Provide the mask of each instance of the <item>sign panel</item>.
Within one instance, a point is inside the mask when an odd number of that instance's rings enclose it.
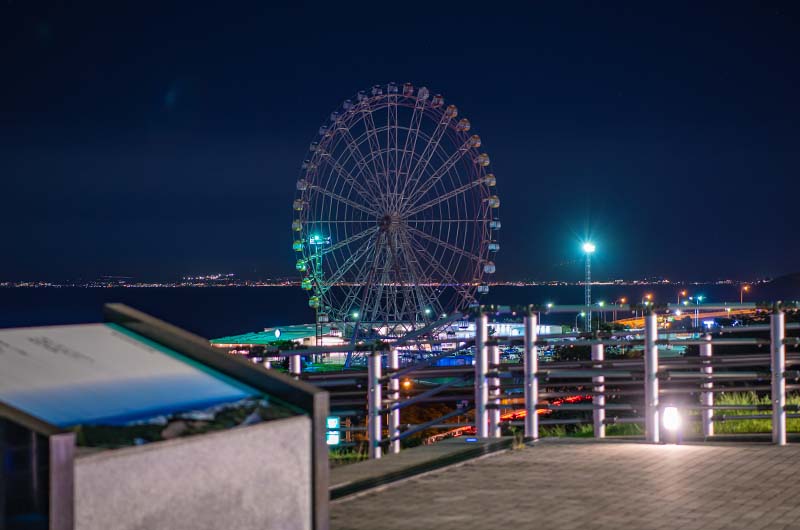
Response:
[[[80,424],[117,424],[185,410],[200,409],[257,395],[257,391],[158,344],[114,324],[88,324],[0,330],[0,400],[52,424],[63,427]]]

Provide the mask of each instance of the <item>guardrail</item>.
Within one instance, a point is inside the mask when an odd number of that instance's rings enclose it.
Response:
[[[450,380],[411,397],[400,399],[400,378],[423,373],[433,375],[438,371],[429,367],[451,351],[432,356],[420,363],[400,369],[397,344],[378,343],[367,355],[367,428],[370,458],[381,458],[384,446],[391,453],[399,452],[401,440],[421,431],[434,428],[450,429],[466,425],[444,422],[474,409],[474,429],[478,437],[499,437],[502,425],[522,426],[527,440],[538,439],[540,425],[592,423],[594,437],[603,438],[608,424],[643,423],[646,441],[657,443],[662,439],[660,417],[665,407],[677,406],[683,411],[700,413],[687,419],[700,422],[702,434],[707,437],[714,435],[714,422],[757,419],[772,420],[772,442],[781,445],[786,444],[786,418],[800,418],[798,407],[786,405],[786,390],[800,390],[800,354],[786,354],[786,345],[800,345],[800,337],[786,337],[786,330],[800,328],[797,324],[786,325],[784,312],[776,309],[771,315],[769,326],[723,328],[719,337],[704,332],[698,338],[676,339],[659,330],[655,313],[646,314],[642,338],[622,339],[598,332],[537,336],[537,312],[530,308],[524,318],[524,335],[509,337],[488,336],[488,315],[484,312],[476,315],[475,365],[447,369]],[[439,418],[417,425],[401,425],[401,412],[405,407],[434,399],[437,395],[471,379],[474,406],[463,406]],[[591,353],[590,360],[551,362],[540,368],[538,349],[553,346],[589,346]],[[770,405],[716,405],[714,395],[727,391],[770,392]],[[524,418],[502,418],[504,392],[522,386]],[[698,346],[699,357],[658,358],[658,346]],[[606,359],[606,347],[643,347],[642,359]],[[522,346],[522,366],[500,363],[499,347],[505,344]],[[592,419],[570,418],[539,419],[539,410],[592,412]],[[720,351],[733,346],[768,347],[769,353],[721,355]],[[591,403],[540,403],[542,399],[577,395],[591,396]],[[290,356],[290,372],[297,376],[300,372],[300,356],[312,351],[287,351],[280,354]],[[702,309],[756,309],[754,304],[703,304]],[[422,340],[415,337],[414,344],[458,343],[463,347],[474,342],[466,339]],[[558,306],[547,308],[547,313],[585,311],[585,306]],[[769,332],[769,338],[728,336],[743,332]],[[620,311],[621,307],[593,308],[594,312]],[[745,411],[752,410],[753,414],[736,415],[724,414],[729,410]],[[521,384],[503,384],[508,378],[521,376]],[[358,374],[341,374],[343,381],[359,378]],[[388,429],[382,428],[385,417]]]

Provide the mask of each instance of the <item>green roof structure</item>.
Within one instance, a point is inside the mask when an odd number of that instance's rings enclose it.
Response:
[[[312,324],[303,324],[301,325],[293,325],[267,328],[263,331],[253,332],[237,335],[223,337],[209,340],[212,345],[268,345],[276,342],[287,341],[295,341],[316,337],[316,326]],[[329,325],[323,325],[321,330],[323,335],[329,334],[331,330]]]

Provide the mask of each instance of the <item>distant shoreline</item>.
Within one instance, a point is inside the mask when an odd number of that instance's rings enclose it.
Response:
[[[248,288],[283,287],[300,287],[300,280],[285,280],[280,282],[244,281],[219,283],[213,282],[134,282],[127,283],[109,282],[64,283],[37,281],[11,282],[0,282],[0,288],[75,288],[96,289],[119,288]],[[771,279],[762,279],[751,281],[729,280],[682,281],[615,280],[611,281],[592,281],[590,285],[601,286],[653,286],[730,285],[755,285],[769,283]],[[584,286],[584,282],[544,281],[539,282],[515,281],[489,282],[488,286],[536,287]],[[450,284],[431,283],[430,286],[449,286]],[[337,285],[346,286],[352,285],[344,283]]]

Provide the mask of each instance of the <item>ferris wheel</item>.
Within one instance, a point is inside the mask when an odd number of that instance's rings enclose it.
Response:
[[[499,199],[494,190],[496,178],[490,171],[490,157],[481,150],[482,141],[454,104],[446,104],[442,95],[432,95],[427,88],[391,83],[360,92],[331,113],[329,121],[320,127],[318,139],[311,143],[297,183],[292,228],[297,269],[302,275],[301,287],[309,293],[309,306],[316,310],[319,317],[353,330],[354,335],[373,333],[392,336],[425,326],[450,313],[464,309],[475,302],[476,294],[488,292],[484,277],[495,272],[494,254],[499,250],[495,232],[501,227],[498,217]]]

